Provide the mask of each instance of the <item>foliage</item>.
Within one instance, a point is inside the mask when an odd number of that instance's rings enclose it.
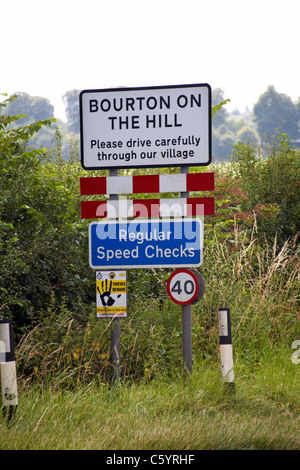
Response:
[[[228,116],[228,112],[224,106],[230,101],[229,99],[225,99],[223,90],[219,88],[217,88],[213,90],[212,95],[212,117],[214,121],[213,121],[216,127],[216,128],[223,124],[225,124],[227,120]]]
[[[90,384],[96,376],[105,385],[111,380],[110,345],[111,321],[95,319],[95,276],[88,264],[88,222],[80,220],[79,176],[86,174],[79,165],[78,142],[71,140],[67,160],[62,156],[62,136],[59,129],[55,128],[55,145],[52,150],[32,148],[27,142],[38,130],[53,123],[49,120],[18,127],[9,125],[19,121],[20,117],[1,114],[0,119],[0,244],[0,301],[1,315],[13,319],[16,336],[18,373],[24,384],[44,384],[59,389],[73,388],[79,383]],[[235,146],[232,163],[215,164],[216,190],[216,216],[205,218],[204,263],[200,269],[207,287],[203,299],[193,307],[193,321],[192,332],[195,363],[216,364],[218,359],[218,334],[217,309],[229,305],[231,309],[235,344],[239,357],[255,364],[260,361],[262,353],[271,348],[288,348],[295,339],[298,318],[299,284],[299,252],[297,244],[299,197],[298,175],[300,155],[291,147],[285,134],[279,134],[264,144],[263,152],[253,144],[240,142]],[[170,270],[129,270],[129,316],[121,323],[121,375],[124,382],[149,382],[162,377],[178,376],[182,371],[181,309],[169,300],[164,286]]]
[[[223,100],[219,103],[212,107],[212,118],[214,118],[216,113],[220,111],[224,105],[225,105],[229,102],[231,101],[228,99],[224,100]]]
[[[6,103],[6,114],[12,115],[23,114],[23,122],[27,124],[34,122],[41,121],[46,119],[50,119],[54,117],[54,107],[47,98],[39,97],[33,97],[28,94],[28,93],[22,92],[12,95],[14,96],[18,95],[18,100],[8,100]]]
[[[257,136],[256,132],[247,125],[244,125],[238,130],[237,135],[238,141],[247,142],[247,141],[251,141],[256,145],[258,145],[259,141],[258,134]]]
[[[290,347],[299,332],[299,314],[298,310],[299,294],[299,249],[293,244],[286,243],[278,253],[275,245],[262,249],[255,237],[249,242],[243,231],[237,228],[225,242],[208,228],[207,241],[204,252],[205,263],[200,270],[205,280],[206,288],[204,298],[193,307],[192,339],[194,364],[205,361],[211,366],[218,362],[218,309],[230,305],[235,352],[241,359],[256,364],[264,353],[273,349]],[[58,303],[53,294],[50,300],[35,316],[35,325],[19,344],[17,358],[19,374],[26,383],[48,384],[57,389],[73,388],[76,384],[91,383],[96,377],[104,384],[111,382],[110,334],[111,330],[111,320],[98,320],[95,316],[95,303],[83,302],[80,298],[70,310],[65,299]],[[123,382],[151,381],[162,376],[169,377],[181,375],[182,367],[181,308],[169,301],[165,287],[165,272],[144,270],[137,281],[137,270],[130,273],[129,317],[121,320],[121,377]],[[152,291],[147,288],[151,283]],[[144,285],[145,291],[139,288]]]
[[[21,333],[31,322],[34,309],[42,307],[48,299],[51,292],[55,292],[58,299],[67,294],[70,302],[75,300],[80,293],[86,295],[82,289],[87,285],[85,252],[86,232],[85,225],[79,220],[80,208],[78,181],[79,167],[71,162],[75,152],[73,143],[70,148],[70,157],[67,162],[61,156],[60,132],[56,132],[57,145],[54,153],[48,152],[45,148],[37,149],[28,146],[29,139],[44,126],[50,126],[53,121],[47,120],[19,127],[7,128],[7,125],[21,117],[0,115],[0,155],[1,163],[0,186],[0,254],[1,260],[0,267],[1,285],[0,296],[1,314],[13,318],[17,334]],[[11,98],[0,105],[4,108]],[[75,159],[77,160],[78,154],[76,149]]]
[[[243,141],[250,137],[254,139],[258,142],[259,140],[257,132],[250,113],[244,112],[246,113],[240,114],[237,110],[237,113],[229,113],[224,106],[231,100],[227,99],[224,99],[224,92],[218,88],[213,90],[212,109],[212,115],[213,119],[212,124],[212,149],[215,161],[228,160],[232,152],[233,147],[237,141],[241,140]]]
[[[213,143],[213,151],[214,159],[217,161],[222,159],[227,161],[232,152],[232,149],[236,141],[235,134],[225,126],[223,125],[217,130],[213,129],[212,133]]]
[[[240,208],[241,216],[248,211],[250,224],[252,225],[254,216],[258,224],[260,234],[270,242],[276,237],[280,247],[289,238],[293,237],[300,229],[299,221],[300,217],[300,153],[292,147],[286,134],[278,131],[272,138],[266,138],[262,148],[258,147],[252,142],[239,142],[234,148],[231,160],[236,164],[234,168],[235,176],[239,181],[240,188],[246,193]]]
[[[259,135],[263,139],[265,135],[273,135],[275,129],[282,126],[285,132],[294,139],[299,139],[300,135],[299,134],[298,123],[299,119],[297,107],[287,95],[278,93],[273,86],[269,86],[266,92],[262,95],[254,106],[253,111]]]
[[[227,99],[224,99],[223,90],[218,88],[213,90],[212,97],[212,133],[213,137],[212,141],[213,151],[214,158],[218,160],[221,156],[225,157],[231,153],[232,145],[235,143],[234,134],[228,127],[228,113],[225,106],[231,100]]]
[[[70,91],[66,92],[64,96],[63,95],[63,100],[65,104],[65,108],[67,117],[68,124],[71,131],[75,133],[79,133],[80,129],[79,105],[79,95],[80,91],[75,89],[75,90]]]

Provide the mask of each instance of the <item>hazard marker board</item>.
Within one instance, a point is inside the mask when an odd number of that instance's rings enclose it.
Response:
[[[202,197],[198,198],[143,199],[127,200],[127,199],[112,201],[114,200],[104,201],[81,201],[81,219],[107,218],[111,219],[122,218],[135,218],[139,217],[144,218],[167,217],[201,216],[214,215],[215,211],[215,204],[214,197]]]
[[[87,177],[80,177],[80,191],[81,195],[125,194],[144,193],[188,192],[197,191],[214,191],[214,172],[206,173],[198,173],[176,174],[146,175],[117,176]]]

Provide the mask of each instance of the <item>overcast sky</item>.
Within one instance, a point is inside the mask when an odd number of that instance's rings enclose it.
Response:
[[[0,92],[11,94],[19,91],[48,98],[55,107],[55,117],[65,119],[62,97],[67,90],[99,88],[190,84],[195,83],[209,83],[213,89],[220,88],[224,91],[224,97],[232,100],[227,110],[251,108],[268,86],[273,84],[278,92],[288,94],[295,102],[300,96],[299,32],[300,16],[300,0],[90,0],[1,0]]]

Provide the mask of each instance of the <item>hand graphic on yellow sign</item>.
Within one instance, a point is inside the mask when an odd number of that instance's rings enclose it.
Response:
[[[113,282],[112,280],[108,280],[106,279],[101,281],[97,281],[97,290],[100,295],[100,298],[103,306],[111,307],[115,302],[115,301],[116,300],[111,297],[111,293]],[[117,297],[118,297],[122,296],[121,295],[120,293]],[[104,299],[108,298],[107,299],[107,300]]]

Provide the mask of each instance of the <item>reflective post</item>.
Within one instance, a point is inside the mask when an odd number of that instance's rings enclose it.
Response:
[[[13,332],[11,320],[5,319],[0,319],[0,355],[1,377],[2,404],[4,416],[10,421],[18,405],[17,375],[16,370],[16,364],[14,350]]]
[[[230,310],[229,308],[220,308],[218,313],[219,323],[219,344],[220,352],[221,372],[225,387],[230,391],[235,391],[233,362],[232,343],[231,327]]]

